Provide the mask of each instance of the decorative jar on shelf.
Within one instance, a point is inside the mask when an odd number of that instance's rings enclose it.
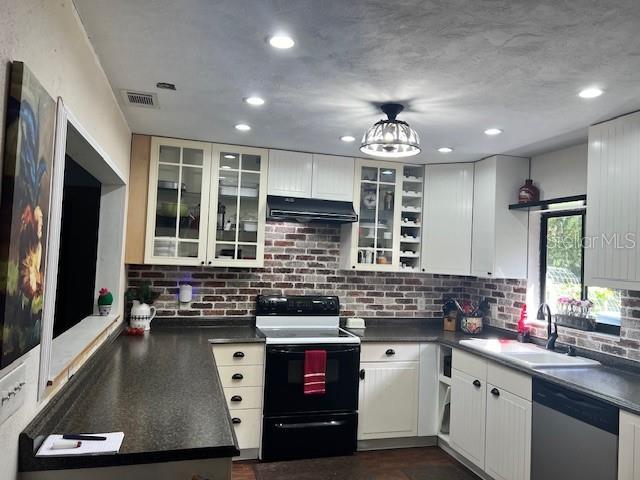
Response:
[[[533,183],[532,179],[527,179],[524,184],[519,190],[519,203],[526,203],[535,202],[539,200],[539,190]]]

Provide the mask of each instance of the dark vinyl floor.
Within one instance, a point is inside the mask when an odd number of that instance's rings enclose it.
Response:
[[[359,452],[351,456],[279,462],[234,462],[232,480],[322,480],[326,479],[355,480],[478,480],[476,476],[439,448],[435,447]]]

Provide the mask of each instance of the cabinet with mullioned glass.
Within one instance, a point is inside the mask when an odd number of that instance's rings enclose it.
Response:
[[[153,137],[151,144],[151,150],[145,250],[145,264],[198,265],[240,267],[262,266],[263,260],[266,201],[266,173],[268,154],[266,150],[183,140]]]

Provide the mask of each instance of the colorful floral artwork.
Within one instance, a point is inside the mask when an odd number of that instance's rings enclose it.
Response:
[[[40,343],[43,303],[45,288],[44,281],[56,112],[56,104],[25,65],[20,62],[12,62],[5,126],[5,139],[0,206],[0,368],[4,367]]]

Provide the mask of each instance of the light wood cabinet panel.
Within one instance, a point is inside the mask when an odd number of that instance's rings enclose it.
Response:
[[[620,411],[620,419],[618,461],[618,480],[636,480],[640,479],[640,417],[624,411]]]
[[[299,152],[279,150],[269,150],[268,186],[267,190],[269,195],[285,196],[304,198],[311,198],[312,191],[313,158],[312,154]]]
[[[425,169],[424,206],[423,267],[428,273],[462,275],[469,275],[471,271],[471,249],[474,179],[474,164],[455,164],[427,165]]]
[[[354,159],[349,157],[313,154],[313,167],[311,197],[317,199],[340,201],[353,201],[353,197]]]
[[[640,290],[640,259],[638,242],[640,241],[640,221],[638,214],[640,207],[640,190],[638,186],[640,179],[640,112],[627,115],[589,128],[587,188],[587,208],[585,262],[585,284],[594,286],[635,290]]]
[[[418,398],[419,366],[418,362],[365,362],[360,364],[365,373],[365,378],[360,380],[358,439],[363,440],[386,438],[411,437],[417,435],[418,417]]]
[[[451,447],[480,468],[484,469],[485,451],[486,400],[486,380],[473,377],[454,368],[452,372],[451,386],[450,427],[450,439]]]
[[[486,424],[486,442],[485,471],[496,480],[530,480],[531,455],[531,402],[524,399],[492,384],[487,384]]]
[[[151,146],[151,136],[134,134],[132,136],[128,196],[127,227],[125,253],[125,264],[144,264],[147,210]]]

